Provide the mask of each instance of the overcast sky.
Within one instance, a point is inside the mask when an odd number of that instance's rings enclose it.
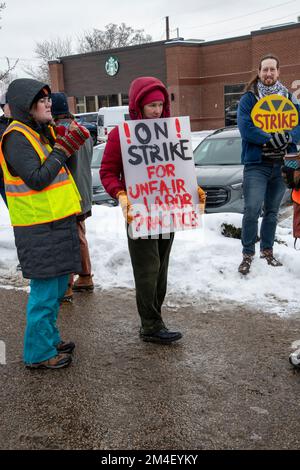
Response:
[[[119,24],[123,22],[137,29],[144,29],[145,33],[150,34],[155,41],[165,39],[165,16],[169,16],[171,33],[172,37],[176,37],[176,28],[179,28],[179,34],[186,39],[195,38],[207,40],[219,39],[247,34],[264,26],[280,24],[295,21],[300,14],[300,0],[250,0],[184,0],[113,0],[109,1],[105,0],[52,0],[45,2],[34,0],[6,0],[6,8],[2,13],[0,36],[0,69],[5,66],[5,56],[11,59],[19,58],[18,77],[22,77],[22,66],[37,64],[34,52],[35,42],[53,39],[69,37],[73,39],[73,49],[76,54],[77,40],[84,32],[94,28],[103,29],[109,23]]]

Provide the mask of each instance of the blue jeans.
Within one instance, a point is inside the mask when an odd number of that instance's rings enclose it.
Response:
[[[36,363],[47,360],[57,355],[56,345],[62,340],[56,325],[60,302],[63,297],[68,285],[68,275],[46,279],[32,279],[30,283],[31,288],[27,306],[27,321],[24,342],[24,363],[29,364]]]
[[[263,216],[260,233],[260,250],[272,249],[273,247],[277,222],[277,217],[281,201],[286,189],[286,187],[281,175],[281,163],[271,164],[263,163],[256,164],[245,165],[244,169],[243,190],[245,203],[244,214],[242,224],[242,236],[243,254],[247,254],[254,255],[258,229],[258,221],[263,205]]]

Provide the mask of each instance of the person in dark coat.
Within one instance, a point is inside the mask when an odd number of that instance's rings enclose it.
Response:
[[[175,233],[170,233],[168,238],[161,235],[157,238],[143,238],[133,239],[128,235],[128,244],[135,281],[137,306],[141,321],[140,335],[143,341],[168,344],[181,339],[182,335],[180,331],[171,331],[166,327],[161,314],[162,305],[166,294],[169,259]],[[170,103],[168,93],[163,83],[155,77],[139,77],[132,82],[129,92],[129,111],[131,120],[165,118],[170,117]],[[106,191],[114,198],[118,199],[123,210],[124,215],[128,224],[133,220],[130,211],[130,202],[127,197],[118,126],[109,133],[100,170],[100,179]],[[200,187],[198,191],[203,203],[204,193]]]
[[[76,153],[68,159],[67,164],[76,184],[81,197],[81,213],[76,216],[80,244],[81,262],[82,266],[81,271],[76,273],[78,277],[74,283],[74,275],[70,276],[68,288],[63,299],[65,301],[72,301],[73,295],[73,290],[79,292],[92,291],[94,288],[91,269],[92,269],[86,232],[85,221],[92,213],[92,182],[91,163],[93,155],[93,140],[90,136]],[[57,93],[52,93],[52,106],[51,110],[55,125],[55,131],[59,133],[69,126],[74,119],[73,115],[70,113],[66,94],[62,92]]]
[[[13,121],[7,129],[3,136],[0,149],[0,160],[3,172],[10,216],[13,227],[18,255],[24,277],[31,279],[31,287],[27,307],[27,320],[24,343],[24,361],[27,367],[55,369],[68,366],[71,362],[70,354],[75,346],[74,342],[62,342],[56,323],[60,300],[63,296],[67,286],[69,274],[81,270],[79,242],[75,215],[80,212],[79,193],[65,166],[67,160],[84,142],[90,136],[85,129],[75,125],[69,128],[64,135],[56,138],[49,124],[52,119],[51,110],[51,91],[48,85],[32,79],[16,79],[8,87],[7,97]]]

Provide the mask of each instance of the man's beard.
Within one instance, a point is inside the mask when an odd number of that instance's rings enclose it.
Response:
[[[268,86],[272,86],[276,84],[277,80],[272,79],[272,82],[270,82],[268,81],[267,83],[263,82],[264,85],[270,87]],[[266,79],[269,80],[271,79]]]

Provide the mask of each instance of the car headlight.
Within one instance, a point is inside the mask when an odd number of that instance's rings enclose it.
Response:
[[[238,183],[230,185],[231,188],[235,190],[238,190],[242,188],[243,184],[241,181],[240,183]]]

